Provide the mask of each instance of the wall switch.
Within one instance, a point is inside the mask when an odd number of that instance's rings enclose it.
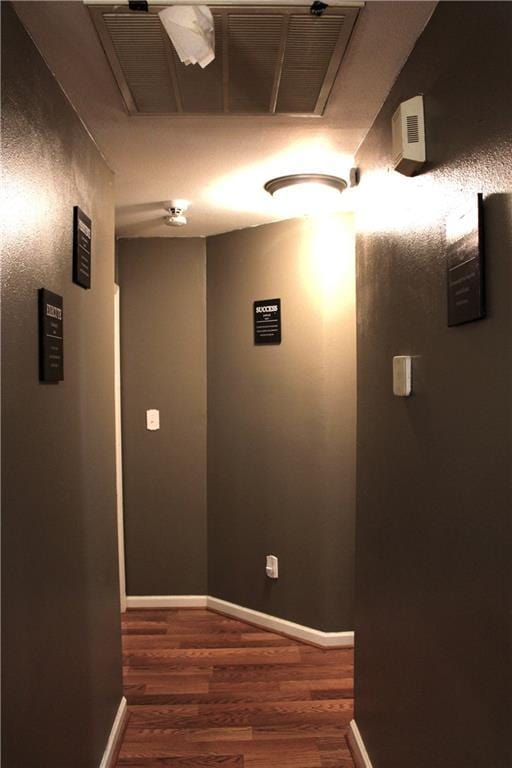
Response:
[[[155,431],[160,429],[160,421],[159,410],[155,409],[150,409],[146,411],[146,426],[147,430],[151,431]]]
[[[395,396],[406,397],[412,394],[412,363],[411,356],[395,356],[393,359],[393,393]]]
[[[266,574],[269,578],[276,579],[278,578],[278,558],[273,555],[266,555]]]

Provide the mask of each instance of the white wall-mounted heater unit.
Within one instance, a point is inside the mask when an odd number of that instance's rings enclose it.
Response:
[[[423,96],[419,95],[401,103],[392,118],[392,135],[393,165],[395,170],[407,176],[412,176],[419,171],[426,160]]]

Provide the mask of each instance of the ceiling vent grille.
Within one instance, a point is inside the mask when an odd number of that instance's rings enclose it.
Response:
[[[307,6],[260,7],[216,6],[211,8],[215,24],[216,59],[203,70],[196,66],[185,66],[180,62],[157,14],[165,6],[150,6],[149,13],[131,12],[124,6],[89,6],[89,10],[129,113],[133,115],[194,115],[222,114],[245,115],[279,114],[284,115],[322,115],[358,14],[357,7],[331,7],[320,17],[311,16]]]

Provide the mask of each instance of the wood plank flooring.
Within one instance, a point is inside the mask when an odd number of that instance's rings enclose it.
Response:
[[[354,768],[345,738],[353,708],[353,649],[321,650],[207,610],[197,609],[132,609],[123,615],[124,690],[128,701],[129,718],[117,763],[118,768],[318,768]]]

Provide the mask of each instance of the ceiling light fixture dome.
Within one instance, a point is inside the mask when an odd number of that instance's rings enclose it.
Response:
[[[335,209],[339,202],[340,195],[348,186],[346,181],[340,177],[324,174],[297,174],[278,177],[267,182],[264,186],[265,190],[291,213],[319,213]]]

